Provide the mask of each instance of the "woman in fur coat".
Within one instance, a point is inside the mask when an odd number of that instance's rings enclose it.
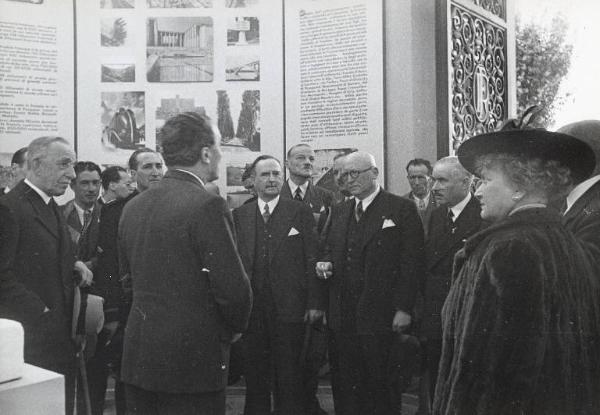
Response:
[[[598,336],[598,286],[588,258],[573,235],[562,226],[560,213],[546,207],[552,195],[559,195],[572,177],[590,176],[595,164],[593,153],[586,144],[570,136],[539,130],[518,130],[485,134],[468,139],[458,150],[459,159],[465,168],[481,178],[475,195],[481,202],[483,219],[493,222],[490,227],[472,236],[455,258],[453,283],[443,309],[443,346],[433,412],[440,415],[501,414],[600,414],[597,366],[598,345],[593,342]]]

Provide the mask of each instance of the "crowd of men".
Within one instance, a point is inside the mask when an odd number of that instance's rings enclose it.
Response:
[[[109,375],[117,375],[115,391],[117,414],[224,414],[231,351],[236,356],[246,387],[244,415],[314,415],[324,413],[316,396],[319,370],[328,359],[336,414],[401,414],[401,397],[414,371],[421,376],[419,413],[430,414],[442,344],[441,311],[450,287],[454,255],[469,237],[487,225],[481,220],[479,203],[472,193],[472,176],[455,157],[444,157],[433,164],[421,158],[412,159],[405,168],[411,192],[402,197],[386,191],[379,181],[379,169],[372,155],[358,150],[337,155],[333,163],[333,188],[325,189],[312,184],[315,150],[303,143],[289,149],[284,164],[271,155],[260,155],[247,169],[244,180],[255,196],[231,212],[212,183],[217,179],[221,157],[219,133],[205,116],[185,112],[168,120],[161,131],[162,155],[145,147],[132,153],[127,169],[115,166],[102,169],[92,161],[77,161],[69,142],[59,137],[40,137],[14,155],[15,181],[0,199],[0,317],[21,321],[25,329],[25,361],[64,374],[66,412],[102,414]],[[574,185],[562,209],[566,226],[586,242],[591,256],[600,248],[600,122],[584,122],[564,127],[565,131],[585,141],[595,150],[598,166],[592,178]],[[85,326],[86,307],[95,296],[103,301],[103,323],[98,331]],[[55,201],[70,185],[75,199],[60,207]],[[81,290],[82,312],[73,316],[74,289]],[[86,376],[77,370],[75,354],[84,349]]]

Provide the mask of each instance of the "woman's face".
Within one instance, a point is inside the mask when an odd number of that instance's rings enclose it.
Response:
[[[475,194],[481,205],[481,215],[482,219],[490,221],[496,221],[508,216],[511,210],[516,206],[517,202],[512,198],[517,189],[508,179],[500,169],[491,167],[482,169],[478,187]]]

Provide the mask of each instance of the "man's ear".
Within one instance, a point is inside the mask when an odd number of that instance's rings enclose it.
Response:
[[[131,178],[132,182],[136,182],[137,171],[132,169],[129,171]]]
[[[200,161],[201,159],[202,163],[209,164],[211,160],[211,152],[209,147],[202,147],[201,150]]]
[[[373,168],[372,166],[373,175],[374,173],[375,178],[377,178],[379,174],[378,168],[374,166]]]

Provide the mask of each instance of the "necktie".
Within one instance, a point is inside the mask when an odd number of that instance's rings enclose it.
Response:
[[[301,201],[302,203],[303,199],[302,196],[302,192],[300,188],[301,187],[297,187],[295,193],[294,200]]]
[[[84,222],[81,230],[81,234],[84,234],[87,230],[90,224],[92,216],[92,211],[88,209],[84,211]]]
[[[356,207],[355,215],[357,223],[358,222],[359,222],[364,213],[363,207],[362,205],[362,201],[359,201]]]
[[[425,210],[426,206],[425,201],[422,199],[418,199],[418,209],[421,210]]]
[[[262,215],[265,225],[269,220],[271,216],[270,210],[268,204],[265,204],[264,209]]]
[[[448,211],[447,217],[448,215],[448,222],[451,233],[454,233],[456,229],[455,223],[454,220],[454,214],[452,210],[450,208]]]

